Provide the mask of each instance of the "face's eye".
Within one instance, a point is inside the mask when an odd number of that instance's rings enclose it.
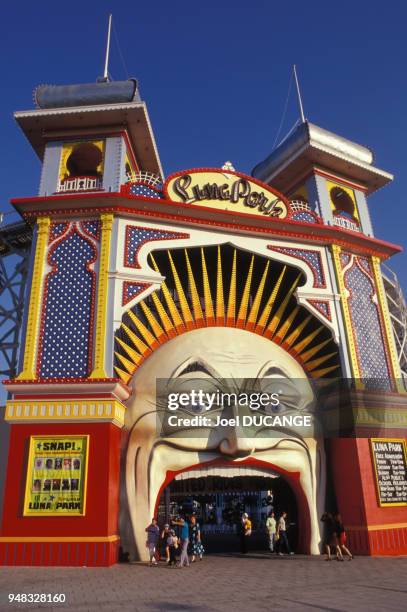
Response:
[[[195,414],[204,414],[208,412],[212,409],[213,409],[213,405],[211,405],[208,403],[203,402],[203,403],[192,404],[191,402],[190,406],[184,408],[185,411],[194,413]]]
[[[280,401],[280,405],[292,409],[298,409],[301,404],[301,391],[295,381],[286,379],[278,382],[281,382],[278,386],[278,394]]]
[[[170,410],[174,411],[192,414],[204,414],[219,408],[220,399],[220,391],[215,379],[207,377],[203,378],[193,376],[191,372],[186,375],[175,379],[170,380],[165,390],[169,399],[171,397],[171,403]]]
[[[300,409],[302,404],[302,396],[299,381],[287,378],[275,377],[264,377],[258,381],[258,388],[262,394],[266,394],[271,398],[273,398],[268,404],[263,407],[263,412],[270,414],[277,414],[288,411]]]
[[[180,400],[178,410],[192,414],[203,414],[218,407],[218,402],[217,395],[218,389],[216,373],[212,370],[211,366],[199,358],[192,358],[177,367],[167,385],[167,391],[174,396],[179,396]]]
[[[256,390],[263,393],[276,394],[279,399],[279,405],[271,405],[266,407],[264,411],[272,413],[287,411],[298,411],[315,412],[315,395],[311,384],[307,377],[297,377],[293,378],[289,370],[280,365],[278,362],[273,360],[265,363],[257,375],[256,384]]]

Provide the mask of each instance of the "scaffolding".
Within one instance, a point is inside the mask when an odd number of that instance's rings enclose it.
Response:
[[[389,310],[395,341],[398,358],[405,388],[407,389],[407,307],[401,286],[395,273],[387,266],[382,264],[382,272]]]
[[[25,293],[30,249],[32,240],[32,228],[23,221],[2,225],[2,217],[0,217],[0,379],[14,378],[17,373],[21,328],[23,317]]]

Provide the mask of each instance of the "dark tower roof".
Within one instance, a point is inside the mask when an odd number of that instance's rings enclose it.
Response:
[[[280,144],[265,160],[256,165],[252,172],[252,176],[267,183],[272,183],[274,187],[285,193],[286,189],[313,167],[317,166],[323,169],[337,173],[344,177],[364,185],[369,194],[382,187],[393,179],[393,175],[378,168],[373,165],[373,154],[371,150],[365,147],[309,122],[305,121],[298,126],[293,133]]]
[[[38,108],[44,109],[74,107],[88,106],[121,103],[127,103],[140,100],[137,88],[137,83],[136,79],[130,79],[126,81],[107,81],[83,84],[65,85],[39,85],[34,91],[34,100]]]

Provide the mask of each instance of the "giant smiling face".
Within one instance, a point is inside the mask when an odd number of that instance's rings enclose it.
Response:
[[[297,361],[280,347],[269,340],[245,330],[221,327],[192,330],[169,341],[154,352],[137,371],[132,380],[132,395],[127,404],[125,425],[129,433],[123,478],[120,526],[122,546],[133,558],[146,559],[145,530],[155,512],[160,492],[169,472],[187,470],[198,464],[202,467],[215,460],[224,459],[227,465],[261,465],[264,474],[264,465],[289,477],[291,473],[296,479],[303,502],[301,511],[307,515],[306,526],[309,531],[308,552],[318,555],[320,538],[318,515],[323,509],[325,490],[325,467],[323,447],[316,438],[299,438],[296,432],[281,431],[281,436],[269,437],[252,433],[247,438],[239,427],[195,428],[189,434],[184,430],[162,435],[157,434],[157,413],[156,378],[182,381],[188,384],[188,379],[201,379],[203,384],[210,385],[219,379],[259,379],[265,381],[277,376],[279,381],[286,380],[288,385],[301,380],[301,397],[299,403],[304,411],[312,404],[315,396],[304,371]],[[229,417],[236,413],[237,407],[224,406],[224,416]]]

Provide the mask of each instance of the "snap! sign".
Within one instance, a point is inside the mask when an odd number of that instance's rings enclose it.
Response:
[[[167,180],[164,186],[165,197],[173,201],[203,207],[215,208],[219,210],[233,211],[240,214],[257,214],[268,217],[283,219],[288,216],[290,208],[289,201],[281,194],[270,187],[243,174],[221,169],[194,169],[171,175]]]
[[[24,515],[54,516],[69,515],[85,515],[85,509],[89,435],[81,436],[31,436],[28,461],[24,509]]]

